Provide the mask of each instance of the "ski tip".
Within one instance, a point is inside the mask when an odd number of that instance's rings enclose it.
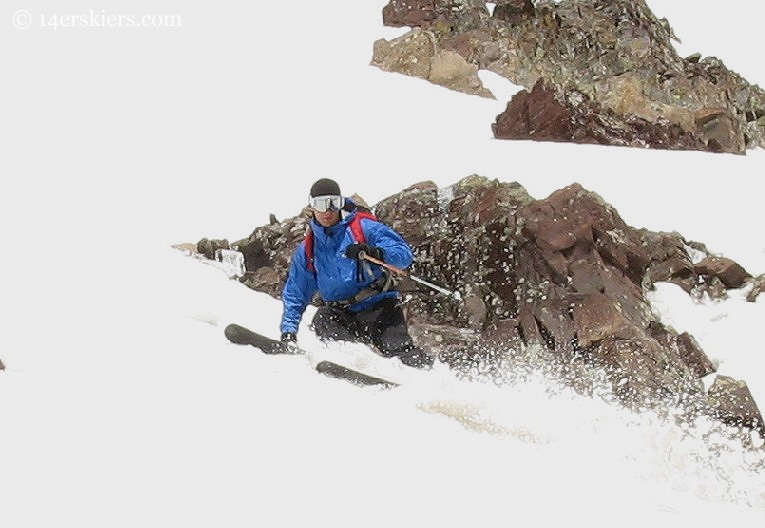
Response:
[[[232,343],[240,345],[249,345],[259,349],[266,354],[301,354],[304,352],[297,347],[292,347],[287,343],[272,339],[257,333],[245,327],[235,324],[229,324],[224,331],[226,338]]]
[[[249,332],[246,328],[236,324],[230,324],[225,328],[224,333],[227,339],[233,343],[238,344],[249,344],[249,340],[248,336]]]
[[[327,360],[318,362],[315,367],[316,371],[329,377],[345,380],[360,386],[381,386],[387,388],[398,386],[398,384],[387,380],[362,373],[332,362]]]

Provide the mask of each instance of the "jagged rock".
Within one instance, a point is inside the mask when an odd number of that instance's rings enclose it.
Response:
[[[677,233],[655,233],[642,229],[640,233],[651,260],[646,278],[649,285],[658,282],[670,282],[678,285],[695,298],[699,299],[706,295],[713,299],[722,299],[727,297],[728,288],[741,288],[750,276],[742,267],[730,259],[712,256],[704,245],[691,241],[687,241]],[[694,265],[690,253],[694,252],[701,260]]]
[[[389,42],[383,39],[375,41],[372,64],[386,71],[396,72],[429,80],[434,83],[457,91],[489,98],[494,98],[493,94],[483,86],[478,74],[478,67],[470,63],[457,52],[447,49],[436,49],[431,33],[417,29],[412,32]]]
[[[751,277],[742,266],[730,259],[722,257],[708,257],[703,260],[694,266],[694,271],[709,281],[714,277],[718,278],[727,288],[739,288],[743,286],[746,280]]]
[[[408,26],[420,26],[428,22],[436,20],[439,14],[436,8],[436,0],[391,0],[383,9],[383,23],[387,26],[395,27]]]
[[[504,113],[497,116],[496,121],[492,126],[494,136],[501,139],[534,139],[544,141],[569,141],[574,137],[572,113],[565,105],[556,99],[556,91],[539,81],[531,92],[523,90],[514,96],[508,104]],[[590,137],[590,143],[595,142]]]
[[[219,249],[230,249],[229,241],[225,239],[215,239],[211,240],[203,237],[196,245],[196,251],[209,259],[214,259],[216,251]]]
[[[0,371],[1,371],[5,370],[5,366],[3,362],[2,361],[1,359],[0,361]]]
[[[756,302],[758,297],[765,289],[765,274],[759,276],[752,281],[752,288],[746,297],[747,301],[752,302]]]
[[[498,0],[493,14],[494,18],[507,22],[511,24],[516,24],[525,18],[534,14],[534,6],[531,0]]]
[[[702,378],[716,371],[716,367],[706,355],[693,337],[685,331],[677,337],[676,341],[680,355],[696,376]]]
[[[484,19],[488,18],[488,11],[485,1],[481,0],[392,0],[382,9],[383,23],[388,26],[396,27],[407,26],[415,27],[432,24],[446,30],[459,29],[463,26],[472,26]]]
[[[713,415],[725,423],[735,426],[756,429],[765,437],[765,427],[762,416],[745,382],[736,380],[727,376],[718,376],[709,390],[709,400]]]
[[[483,1],[411,0],[392,0],[384,9],[384,24],[418,26],[414,30],[428,35],[435,56],[441,50],[453,50],[477,68],[490,70],[531,91],[543,78],[565,111],[554,106],[548,95],[522,98],[515,105],[527,110],[527,117],[533,122],[538,114],[572,119],[573,131],[567,135],[565,127],[548,136],[532,126],[524,134],[500,133],[496,137],[547,139],[673,149],[690,149],[742,153],[748,148],[765,147],[765,91],[728,69],[716,58],[695,56],[680,58],[672,45],[673,33],[667,21],[655,17],[644,0],[539,0],[534,6],[530,0],[499,0],[491,17]],[[412,75],[429,78],[412,70]]]
[[[470,63],[457,53],[449,50],[441,50],[430,60],[430,69],[428,80],[436,84],[450,88],[456,91],[478,95],[483,97],[494,98],[493,94],[487,89],[483,87],[482,82],[478,76],[478,67]]]
[[[428,33],[417,29],[389,42],[383,39],[374,42],[372,64],[386,71],[396,72],[424,79],[428,79],[430,72],[430,63],[435,54],[435,46]]]
[[[639,335],[640,331],[621,311],[618,305],[604,295],[595,293],[574,304],[573,314],[575,330],[573,334],[577,337],[579,346],[586,348],[598,343],[609,337],[615,337],[621,339],[630,339]]]
[[[679,233],[658,233],[640,229],[639,233],[646,251],[650,259],[650,263],[647,272],[647,283],[652,284],[658,282],[669,282],[677,284],[690,294],[698,286],[699,281],[688,252],[688,244]]]
[[[406,278],[397,285],[406,298],[405,307],[414,341],[457,368],[503,376],[509,367],[521,369],[529,353],[554,375],[584,392],[590,392],[603,376],[624,404],[637,409],[692,400],[702,407],[707,396],[701,378],[714,371],[714,366],[692,337],[660,324],[644,293],[656,281],[677,281],[692,293],[705,278],[695,272],[689,252],[707,254],[702,245],[686,242],[678,233],[654,233],[629,227],[614,209],[595,194],[575,184],[555,192],[545,199],[533,199],[518,183],[502,183],[473,175],[443,189],[430,182],[421,182],[379,202],[373,208],[379,219],[399,231],[414,249],[413,273],[461,294],[463,301],[447,298]],[[307,217],[304,210],[301,215],[255,229],[249,238],[232,243],[244,253],[247,272],[242,280],[250,287],[279,297],[292,254],[305,235]]]
[[[656,340],[662,347],[669,348],[676,350],[686,365],[690,368],[692,373],[698,378],[702,378],[716,371],[717,370],[714,364],[707,356],[693,337],[687,331],[679,335],[662,324],[658,321],[652,321],[648,323],[648,334]]]
[[[704,294],[711,299],[721,300],[727,298],[727,293],[728,291],[724,283],[718,278],[714,276],[705,281],[703,277],[700,277],[701,282],[691,293],[694,299],[700,300],[704,298]]]
[[[305,237],[308,221],[307,211],[304,209],[300,215],[287,219],[280,223],[272,224],[255,229],[248,238],[236,241],[233,245],[243,253],[245,262],[245,274],[241,281],[252,289],[266,293],[275,297],[280,297],[282,288],[285,281],[291,258],[295,248]]]
[[[587,95],[577,92],[560,90],[540,78],[530,93],[524,90],[513,96],[504,113],[498,115],[492,129],[495,137],[501,139],[530,139],[540,141],[552,141],[650,148],[696,150],[708,150],[708,146],[678,125],[658,116],[653,123],[632,113],[618,113],[595,102]]]

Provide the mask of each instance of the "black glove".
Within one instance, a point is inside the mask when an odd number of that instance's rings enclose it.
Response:
[[[346,248],[345,255],[347,258],[358,259],[360,260],[360,255],[362,252],[369,256],[378,260],[383,260],[383,251],[381,248],[374,246],[370,246],[366,244],[357,244],[359,243],[350,245]]]
[[[291,343],[295,343],[297,338],[296,337],[296,333],[290,332],[283,332],[281,335],[281,341],[284,342]]]

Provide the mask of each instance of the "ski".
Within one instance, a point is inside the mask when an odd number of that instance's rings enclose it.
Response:
[[[230,324],[225,328],[224,333],[227,339],[234,344],[249,345],[259,349],[265,354],[274,355],[282,354],[287,355],[307,355],[305,351],[294,344],[290,344],[264,336],[237,324]],[[391,387],[399,384],[384,379],[366,374],[328,360],[321,360],[314,367],[317,372],[333,378],[346,380],[355,384],[365,386],[379,385]]]
[[[249,345],[260,349],[263,353],[271,355],[280,354],[300,354],[305,353],[296,346],[291,346],[287,343],[266,337],[237,324],[230,324],[225,328],[224,333],[227,339],[234,344]]]
[[[318,363],[315,367],[317,371],[329,377],[346,380],[356,384],[366,386],[379,385],[387,387],[397,386],[398,384],[384,379],[368,375],[351,369],[330,361],[324,360]]]

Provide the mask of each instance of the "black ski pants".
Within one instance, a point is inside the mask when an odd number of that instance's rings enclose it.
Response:
[[[343,307],[327,305],[318,309],[311,323],[315,333],[321,340],[340,340],[373,344],[384,357],[398,356],[404,364],[420,368],[432,365],[433,360],[414,344],[408,330],[400,303],[395,299],[384,299],[369,309],[361,312],[351,312]]]

